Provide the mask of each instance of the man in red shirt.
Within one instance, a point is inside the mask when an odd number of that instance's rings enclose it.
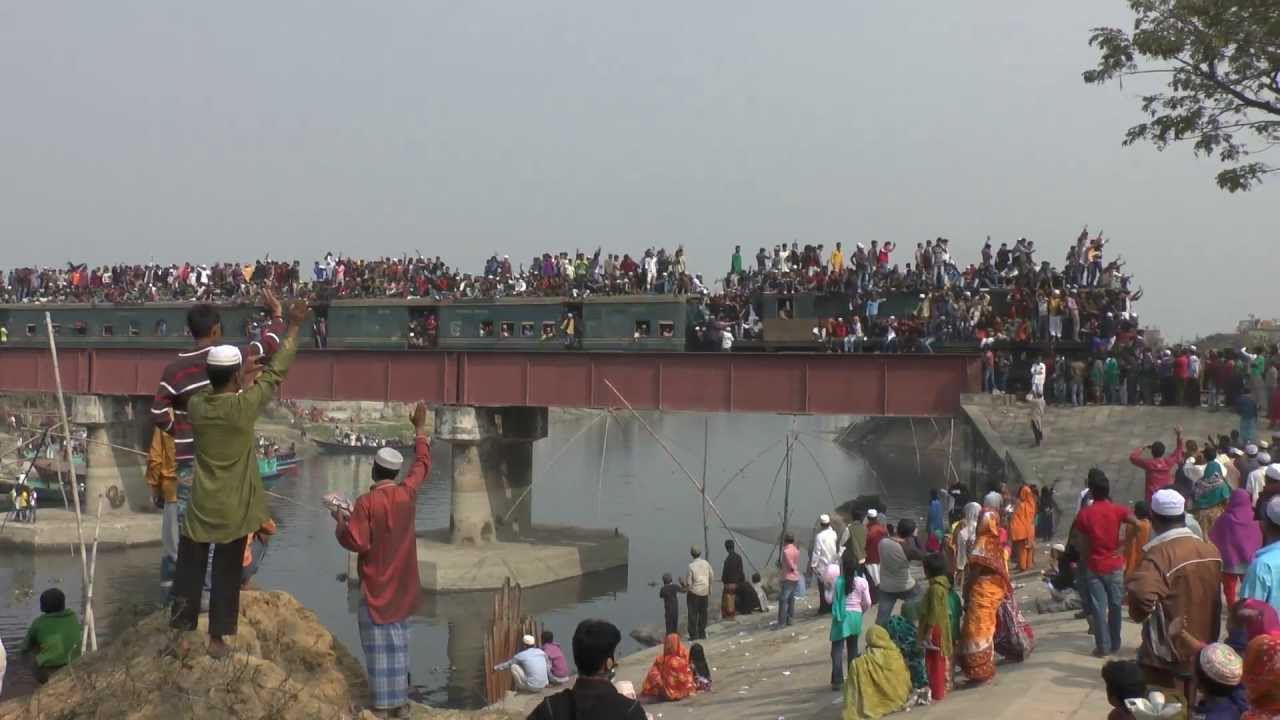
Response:
[[[1145,471],[1145,500],[1149,505],[1156,491],[1173,483],[1172,474],[1182,462],[1184,457],[1182,427],[1179,425],[1174,428],[1176,437],[1173,455],[1165,456],[1166,448],[1162,442],[1157,441],[1149,446],[1142,446],[1133,450],[1130,456],[1130,462]],[[1143,458],[1143,451],[1150,448],[1151,458]]]
[[[1094,656],[1101,657],[1116,653],[1120,648],[1123,617],[1121,607],[1124,591],[1124,576],[1125,560],[1121,552],[1120,526],[1127,525],[1135,531],[1139,526],[1138,520],[1129,508],[1111,502],[1109,481],[1103,472],[1092,472],[1087,484],[1093,503],[1079,512],[1072,530],[1072,542],[1085,560],[1089,596],[1095,645]]]
[[[351,512],[334,511],[337,541],[347,550],[358,553],[358,570],[361,586],[358,619],[361,642],[366,659],[372,705],[377,713],[399,713],[408,702],[409,626],[407,619],[416,608],[420,591],[415,525],[416,494],[427,476],[431,465],[429,444],[425,432],[426,406],[419,402],[410,418],[416,433],[414,462],[403,483],[394,482],[404,461],[399,452],[385,447],[376,454],[372,475],[374,484],[370,491],[357,499]]]

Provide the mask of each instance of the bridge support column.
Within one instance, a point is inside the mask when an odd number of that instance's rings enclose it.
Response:
[[[86,469],[83,511],[90,515],[96,510],[99,493],[107,499],[102,505],[104,513],[123,513],[145,510],[148,506],[149,491],[145,482],[145,458],[111,447],[140,447],[140,417],[135,410],[135,402],[128,398],[86,395],[72,396],[70,419],[72,424],[84,426],[87,431],[85,454]]]
[[[534,442],[547,436],[547,408],[519,407],[503,407],[441,406],[436,409],[435,432],[437,438],[449,442],[452,460],[452,508],[450,518],[450,542],[460,545],[481,545],[517,538],[531,529],[532,450]]]

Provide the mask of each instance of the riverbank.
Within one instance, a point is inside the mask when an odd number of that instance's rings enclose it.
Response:
[[[777,631],[772,614],[758,615],[709,627],[709,639],[703,642],[713,674],[714,690],[677,703],[646,703],[646,709],[655,717],[689,716],[707,720],[744,720],[786,718],[790,720],[829,720],[840,715],[843,694],[830,690],[829,617],[815,617],[816,603],[812,592],[804,609],[798,608],[794,626]],[[996,679],[982,687],[957,689],[939,704],[911,710],[913,717],[1055,718],[1065,720],[1097,720],[1110,712],[1099,673],[1104,661],[1091,657],[1092,641],[1082,621],[1073,619],[1071,612],[1045,615],[1033,614],[1037,599],[1048,595],[1034,573],[1016,580],[1027,585],[1018,590],[1019,601],[1036,634],[1036,650],[1024,663],[1001,665]],[[616,679],[630,681],[638,688],[659,649],[652,648],[621,658]],[[513,696],[493,707],[525,717],[540,700],[539,696]],[[1126,622],[1122,656],[1132,657],[1140,640],[1140,626]]]

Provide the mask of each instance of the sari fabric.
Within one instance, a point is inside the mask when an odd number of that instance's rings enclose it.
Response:
[[[961,631],[959,658],[961,669],[973,682],[986,682],[993,678],[996,672],[994,652],[994,643],[999,607],[1012,590],[998,527],[998,518],[995,512],[986,512],[979,521],[977,541],[967,563],[967,583],[965,613]]]
[[[884,627],[872,625],[867,636],[867,648],[862,654],[851,662],[844,688],[843,720],[874,720],[903,708],[911,695],[912,689],[911,678],[901,653]]]
[[[917,689],[928,685],[928,679],[925,663],[923,648],[918,639],[917,627],[912,621],[902,615],[893,615],[890,619],[886,629],[894,643],[898,648],[909,671],[913,689]]]
[[[682,643],[678,634],[672,633],[665,638],[663,652],[656,657],[643,683],[642,694],[648,696],[668,701],[677,701],[695,694],[695,682],[689,660],[689,651]]]
[[[925,648],[925,671],[934,701],[944,699],[951,675],[950,662],[954,653],[951,580],[946,577],[935,577],[930,579],[922,604],[919,628],[919,636]]]
[[[1280,717],[1280,634],[1272,633],[1259,636],[1250,641],[1245,654],[1243,680],[1249,705],[1251,709],[1242,716],[1242,720],[1273,720]]]

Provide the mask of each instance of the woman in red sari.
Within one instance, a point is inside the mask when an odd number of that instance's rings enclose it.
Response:
[[[984,511],[978,523],[977,542],[967,562],[965,582],[965,611],[959,647],[959,662],[962,670],[975,684],[990,681],[996,673],[994,646],[998,610],[1005,597],[1012,592],[1004,547],[1000,540],[999,517],[1002,500],[1000,494],[992,492],[984,498]]]
[[[647,675],[642,687],[642,694],[661,700],[678,701],[695,694],[695,683],[693,673],[689,660],[689,651],[683,645],[678,634],[673,633],[666,636],[662,653],[657,656]]]

